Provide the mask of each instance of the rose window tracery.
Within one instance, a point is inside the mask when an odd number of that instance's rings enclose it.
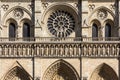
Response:
[[[13,12],[14,17],[17,19],[19,19],[23,17],[24,13],[22,9],[20,8],[16,8]]]
[[[107,16],[107,11],[103,9],[99,9],[101,10],[98,10],[97,15],[98,18],[102,20],[106,18]]]
[[[70,35],[74,30],[75,26],[75,22],[74,18],[71,14],[66,11],[60,10],[56,10],[58,11],[53,12],[48,19],[47,24],[48,28],[51,33],[57,37],[66,37]]]

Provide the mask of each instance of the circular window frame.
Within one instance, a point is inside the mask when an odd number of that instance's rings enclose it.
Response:
[[[48,29],[52,35],[54,35],[56,37],[60,37],[60,38],[69,36],[69,35],[73,33],[75,29],[75,20],[73,16],[74,15],[72,15],[68,12],[64,10],[57,10],[51,14],[50,15],[47,21],[47,25]]]
[[[55,3],[57,4],[53,4],[49,6],[48,7],[44,12],[41,18],[41,26],[43,26],[43,28],[47,34],[45,37],[55,37],[55,36],[51,34],[47,26],[47,21],[50,15],[51,14],[57,10],[61,10],[66,11],[72,15],[75,21],[75,27],[73,32],[68,36],[66,37],[75,37],[76,35],[77,27],[81,27],[79,25],[79,20],[80,22],[78,15],[79,17],[78,12],[78,10],[76,8],[69,4],[63,3]]]

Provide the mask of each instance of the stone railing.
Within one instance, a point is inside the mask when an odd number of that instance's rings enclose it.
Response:
[[[81,41],[77,42],[62,42],[64,43],[60,42],[61,43],[54,42],[56,43],[51,42],[47,43],[49,42],[6,42],[8,43],[4,42],[0,43],[0,57],[40,57],[45,58],[49,57],[54,58],[63,57],[67,58],[74,57],[72,58],[87,57],[119,57],[120,55],[120,43],[119,41],[105,42],[106,41],[100,42],[90,42]]]
[[[28,38],[9,38],[1,37],[0,40],[0,42],[80,42],[81,41],[90,42],[88,41],[92,42],[90,41],[94,42],[92,41],[97,42],[95,41],[99,42],[98,41],[100,42],[105,41],[120,41],[120,37],[113,37],[103,38],[105,37],[98,38],[84,37],[70,37],[64,38],[50,37],[42,37]]]

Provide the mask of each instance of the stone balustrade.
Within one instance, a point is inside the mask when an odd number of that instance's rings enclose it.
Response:
[[[0,42],[0,57],[43,57],[43,58],[47,57],[51,58],[56,57],[54,58],[60,57],[58,58],[63,57],[67,58],[74,57],[72,58],[87,57],[119,57],[120,53],[120,41],[81,41],[77,39],[74,41],[59,41],[57,40],[53,41],[49,41],[49,39],[53,39],[49,37],[47,41],[47,38],[44,38],[43,42],[42,40],[36,41],[8,41],[8,42],[6,41]],[[41,39],[40,37],[39,39]]]
[[[108,38],[103,37],[97,38],[99,37],[94,38],[90,37],[71,37],[65,38],[51,37],[38,37],[24,38],[13,38],[1,37],[0,40],[0,42],[33,42],[31,41],[36,42],[71,42],[69,43],[74,42],[79,42],[82,41],[89,42],[93,41],[91,42],[95,41],[93,42],[98,41],[96,42],[101,41],[101,42],[104,41],[120,41],[120,37],[106,37]]]

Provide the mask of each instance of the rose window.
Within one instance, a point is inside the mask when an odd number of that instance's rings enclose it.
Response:
[[[56,36],[57,37],[66,37],[70,35],[74,30],[75,26],[75,21],[73,17],[70,13],[69,13],[65,11],[60,10],[53,12],[48,19],[47,24],[48,28],[51,33],[52,34]]]

